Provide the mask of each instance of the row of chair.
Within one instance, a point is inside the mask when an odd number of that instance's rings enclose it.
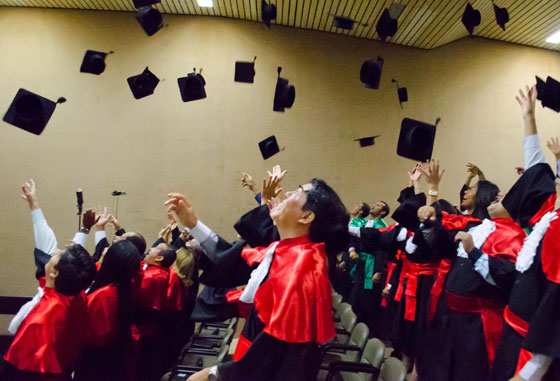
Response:
[[[318,380],[369,381],[405,381],[407,372],[405,367],[399,359],[391,357],[384,359],[385,351],[385,346],[383,342],[376,338],[369,339],[369,329],[366,324],[357,321],[357,317],[348,303],[342,302],[342,296],[333,290],[333,318],[335,322],[336,334],[334,342],[326,344],[323,348],[323,358]]]

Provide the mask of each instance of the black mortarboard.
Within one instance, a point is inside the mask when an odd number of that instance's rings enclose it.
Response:
[[[283,112],[285,108],[291,108],[295,100],[295,87],[289,84],[288,80],[280,77],[280,75],[282,68],[278,66],[278,78],[275,93],[273,107],[273,111]]]
[[[411,231],[415,231],[418,227],[420,222],[417,215],[418,209],[426,204],[426,197],[424,193],[418,193],[420,194],[415,194],[410,197],[406,199],[402,200],[401,204],[398,206],[392,215],[391,218],[407,229]]]
[[[265,0],[261,0],[261,16],[263,21],[266,25],[270,27],[270,21],[276,19],[277,12],[276,7],[274,4],[268,4]]]
[[[133,0],[133,5],[134,3],[135,8],[141,8],[146,6],[150,6],[161,2],[161,0]]]
[[[159,30],[163,28],[163,18],[160,12],[156,9],[149,6],[144,6],[139,9],[136,14],[136,18],[139,23],[147,35],[151,36]]]
[[[468,3],[462,16],[462,22],[471,36],[473,33],[474,27],[479,25],[481,21],[481,16],[480,11],[474,9],[470,3]]]
[[[127,81],[135,99],[139,99],[147,96],[153,94],[154,91],[160,80],[146,67],[144,71],[141,74],[129,77]]]
[[[4,121],[17,127],[32,133],[36,135],[40,135],[46,126],[54,111],[57,103],[63,103],[67,99],[60,97],[56,103],[48,99],[21,88],[20,88],[3,118]]]
[[[376,25],[376,30],[381,40],[384,41],[389,37],[391,37],[395,35],[397,31],[398,24],[398,20],[391,17],[388,7],[382,13]]]
[[[560,83],[553,78],[548,76],[545,83],[540,77],[536,76],[536,81],[537,99],[541,101],[542,106],[549,108],[557,112],[560,112]]]
[[[549,165],[545,163],[540,163],[532,166],[523,173],[507,193],[503,199],[502,204],[516,222],[524,228],[539,221],[531,221],[535,215],[541,216],[545,213],[554,209],[554,199],[549,200],[550,196],[555,195],[556,191],[555,176]]]
[[[83,59],[81,67],[79,72],[89,73],[98,75],[104,72],[105,68],[105,59],[108,53],[100,52],[91,50],[87,50]]]
[[[397,81],[394,79],[392,79],[392,82],[396,83],[397,87],[397,92],[400,105],[401,103],[401,108],[403,102],[407,102],[408,100],[407,88],[405,87],[399,87],[398,81]]]
[[[334,16],[334,19],[333,24],[335,28],[345,29],[348,30],[352,30],[354,24],[354,20],[350,18],[341,16]]]
[[[383,58],[378,56],[378,58],[365,61],[362,65],[360,72],[360,79],[366,86],[366,88],[377,89],[379,88],[379,85],[382,71],[383,63],[384,62]]]
[[[497,24],[505,31],[505,24],[510,21],[509,20],[509,14],[506,8],[501,8],[494,4],[494,11],[496,19]]]
[[[253,83],[254,81],[255,71],[254,66],[255,68],[255,62],[247,62],[237,61],[235,64],[235,70],[234,81],[236,82]]]
[[[381,135],[375,135],[377,136],[373,136],[356,139],[353,141],[359,141],[360,147],[364,147],[371,146],[375,144],[375,140],[373,140]]]
[[[406,118],[402,120],[397,149],[397,155],[419,161],[425,161],[431,158],[435,136],[436,126],[439,121],[439,117],[435,125],[432,125],[412,119]]]
[[[263,157],[264,161],[280,151],[279,148],[277,141],[274,135],[258,143],[259,144],[259,148]]]
[[[178,78],[178,84],[180,89],[182,101],[184,102],[192,101],[206,98],[205,86],[206,82],[200,73],[196,73],[195,68],[193,72],[194,73],[190,73],[185,77]]]

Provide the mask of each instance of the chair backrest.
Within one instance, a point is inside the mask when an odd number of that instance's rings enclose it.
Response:
[[[343,302],[339,304],[336,311],[336,315],[340,317],[346,312],[352,309],[351,305],[349,303]]]
[[[340,375],[343,381],[364,381],[363,377],[358,373],[344,372],[340,372]]]
[[[386,359],[381,368],[380,381],[404,381],[406,378],[407,372],[405,367],[399,359],[392,357]]]
[[[383,360],[385,352],[385,346],[383,342],[377,338],[373,338],[368,340],[365,347],[362,355],[361,362],[369,364],[379,369]]]
[[[352,331],[357,322],[357,317],[355,313],[351,310],[349,310],[342,315],[341,320],[341,327],[349,334],[337,334],[337,341],[342,344],[347,344],[349,340],[350,336],[349,335]]]
[[[338,306],[339,306],[342,301],[342,295],[335,293],[337,294],[333,294],[332,299],[332,305],[334,310],[336,311]]]
[[[352,331],[350,338],[348,342],[349,345],[354,345],[362,349],[363,349],[368,339],[369,335],[369,328],[365,323],[361,322],[355,325]],[[346,351],[345,361],[358,362],[360,359],[361,353],[357,351]]]

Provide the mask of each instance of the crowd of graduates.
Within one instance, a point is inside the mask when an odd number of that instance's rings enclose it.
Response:
[[[368,325],[370,334],[391,343],[393,355],[402,358],[412,380],[559,380],[560,344],[560,262],[558,258],[560,223],[556,209],[556,175],[545,161],[536,128],[535,113],[536,89],[527,87],[516,96],[525,124],[523,147],[525,163],[515,184],[504,193],[474,164],[467,164],[468,175],[457,205],[442,198],[438,189],[444,173],[437,160],[417,164],[408,174],[408,185],[398,196],[398,206],[391,215],[394,225],[384,222],[391,212],[387,202],[361,203],[348,212],[337,194],[322,180],[314,179],[290,192],[282,193],[281,182],[286,172],[275,166],[260,190],[249,174],[243,174],[242,185],[253,191],[259,206],[243,215],[234,227],[241,239],[230,243],[199,221],[189,200],[179,193],[170,193],[166,203],[169,221],[149,250],[141,233],[125,231],[107,210],[85,211],[82,228],[62,250],[39,205],[36,186],[32,180],[22,186],[22,196],[31,209],[36,247],[34,254],[39,284],[38,294],[19,311],[9,326],[15,337],[0,366],[0,380],[158,380],[172,364],[193,333],[195,321],[225,319],[238,314],[246,319],[232,361],[195,373],[189,380],[313,380],[318,373],[320,345],[333,340],[335,332],[332,316],[331,286],[348,301],[360,320]],[[92,255],[85,250],[88,233],[95,230],[95,250]],[[560,142],[553,138],[546,145],[560,160]],[[114,226],[113,243],[108,242],[105,228]]]

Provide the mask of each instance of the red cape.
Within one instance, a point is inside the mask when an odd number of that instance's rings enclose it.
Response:
[[[74,364],[80,352],[83,341],[83,336],[85,331],[86,303],[86,297],[83,292],[76,296],[66,296],[57,292],[52,288],[44,288],[44,295],[22,322],[16,334],[13,342],[5,357],[6,361],[23,371],[46,373],[63,373],[70,370],[69,367]]]
[[[268,277],[255,293],[254,304],[260,319],[265,325],[264,332],[280,340],[292,343],[298,343],[315,341],[325,343],[335,335],[335,331],[332,315],[332,306],[331,285],[328,278],[327,260],[323,243],[312,243],[307,236],[280,241],[276,248]],[[259,248],[255,249],[244,249],[242,255],[249,264],[262,261],[268,248]]]
[[[527,235],[523,229],[513,220],[508,218],[496,218],[491,220],[497,224],[494,232],[488,236],[481,249],[482,252],[492,257],[496,257],[508,260],[515,263],[517,256],[523,245],[524,240]]]
[[[552,282],[560,284],[560,217],[551,222],[544,236],[541,251],[541,257],[543,270],[548,280]],[[560,216],[560,211],[555,212]]]
[[[481,223],[482,221],[469,215],[462,215],[450,214],[446,212],[442,212],[442,223],[443,227],[447,230],[459,229],[460,230],[464,229],[469,222],[476,222]]]
[[[116,338],[117,332],[118,302],[118,294],[116,286],[112,285],[107,285],[99,289],[88,295],[87,314],[87,321],[88,325],[87,334],[87,343],[91,345],[101,346],[110,343]]]
[[[136,305],[150,309],[154,309],[162,311],[168,308],[167,298],[170,273],[169,268],[148,265],[145,270],[143,270],[141,280],[136,282],[135,283],[133,289],[133,297]],[[145,263],[142,262],[141,266],[143,267]]]

